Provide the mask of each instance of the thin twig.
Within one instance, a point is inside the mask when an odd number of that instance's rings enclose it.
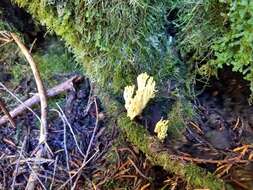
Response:
[[[0,31],[0,35],[1,35],[6,39],[12,40],[11,39],[11,37],[9,32],[7,31]]]
[[[37,40],[37,38],[35,38],[31,45],[30,50],[29,48],[29,53],[32,53],[32,50]]]
[[[86,151],[86,156],[85,154],[84,160],[82,165],[88,161],[85,160],[87,160],[89,155],[92,144],[94,140],[98,125],[98,120],[99,122],[98,115],[98,107],[96,99],[96,97],[94,97],[94,102],[96,110],[96,121],[95,126],[93,130],[92,136],[89,143],[88,147]],[[72,186],[71,190],[74,190],[77,183],[80,177],[81,173],[81,171],[78,175],[78,176],[75,181],[74,185]]]
[[[0,35],[3,37],[0,37],[0,43],[2,41],[3,42],[0,46],[1,47],[2,47],[9,43],[13,41],[13,40],[9,34],[7,33],[9,32],[4,31],[0,31]]]
[[[0,47],[0,48],[6,45],[11,42],[12,42],[12,40],[10,41],[6,41],[2,39],[2,40],[5,42],[1,44]]]
[[[18,162],[23,163],[25,163],[30,162],[36,164],[52,163],[55,161],[53,159],[39,158],[35,158],[37,157],[33,158],[30,158],[22,159]],[[16,162],[12,163],[15,164],[16,164]]]
[[[30,66],[35,80],[40,100],[41,110],[41,122],[39,140],[39,144],[47,145],[47,102],[46,91],[44,88],[44,86],[40,76],[40,74],[34,61],[29,51],[25,46],[20,40],[17,35],[13,33],[9,33],[12,38],[20,49]],[[35,165],[34,164],[34,169],[29,177],[26,187],[26,189],[30,190],[34,190],[35,186],[36,179],[40,181],[36,174],[37,170],[39,170],[39,166]],[[44,150],[44,146],[40,148],[36,154],[36,158],[41,158],[43,154]]]
[[[20,163],[21,158],[26,145],[27,137],[26,135],[25,137],[22,144],[19,157],[17,161],[17,163],[15,167],[15,169],[13,175],[13,179],[11,187],[12,189],[13,190],[15,189],[16,176],[17,176]]]
[[[64,124],[63,123],[64,129],[64,148],[66,159],[66,163],[69,176],[71,178],[70,170],[69,161],[69,156],[67,146],[67,142],[66,127],[66,122],[65,124],[64,119],[61,115],[61,119],[63,120]],[[72,180],[70,180],[70,184],[72,187]]]
[[[66,127],[66,123],[64,118],[60,112],[58,110],[54,109],[52,110],[55,111],[56,111],[61,119],[63,123],[64,137],[64,141],[63,139],[64,143],[64,149],[66,160],[66,164],[68,172],[69,178],[71,178],[70,170],[69,161],[69,156],[67,148],[67,142]],[[72,187],[72,181],[71,179],[70,184]]]
[[[98,108],[96,100],[96,98],[94,98],[94,101],[96,109],[96,121],[95,126],[93,130],[93,133],[91,138],[87,149],[86,154],[83,161],[81,166],[73,176],[62,185],[58,188],[58,190],[63,189],[70,181],[72,179],[77,175],[78,175],[73,186],[72,186],[71,190],[74,190],[78,180],[81,174],[81,172],[86,166],[96,155],[99,151],[98,149],[88,160],[88,156],[90,152],[91,146],[95,137],[95,134],[97,130],[99,118],[98,117]]]
[[[28,161],[27,164],[32,173],[32,175],[35,179],[36,177],[36,180],[38,180],[44,190],[47,190],[43,183],[42,182],[39,178],[35,171],[29,163]],[[28,186],[26,186],[26,190],[30,190],[28,189],[32,186],[30,185]],[[33,183],[32,185],[34,189],[35,184]],[[29,184],[30,177],[29,176],[28,183]]]
[[[17,108],[12,111],[9,112],[11,117],[13,118],[19,114],[23,111],[27,109],[28,110],[35,115],[35,116],[41,123],[41,120],[39,116],[34,112],[26,102],[26,101],[24,102],[18,98],[15,94],[10,91],[4,84],[0,82],[0,86],[2,87],[2,90],[4,90],[17,100],[21,105],[17,107]],[[2,116],[4,117],[0,118],[0,127],[3,123],[4,124],[8,121],[8,117],[6,116]],[[20,106],[22,109],[22,111],[18,111],[21,110],[20,108]]]
[[[145,179],[150,180],[147,176],[145,176],[135,164],[129,157],[128,159],[132,165],[133,165],[135,169],[139,174],[140,175]]]
[[[85,156],[80,147],[77,140],[74,132],[71,125],[68,120],[64,112],[58,103],[56,103],[56,104],[62,115],[69,128],[72,135],[76,144],[77,148],[82,156]]]
[[[52,182],[51,182],[49,190],[52,190],[55,178],[56,171],[58,160],[58,156],[57,156],[55,161],[53,175]]]
[[[95,126],[93,130],[92,136],[89,143],[88,147],[86,151],[85,160],[87,160],[89,154],[93,141],[94,140],[98,125],[99,118],[98,117],[98,107],[96,99],[96,97],[94,97],[94,100],[96,112],[96,119]]]

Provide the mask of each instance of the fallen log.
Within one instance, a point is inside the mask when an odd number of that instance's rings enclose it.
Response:
[[[172,154],[171,154],[166,150],[158,148],[163,146],[159,142],[159,140],[155,137],[151,137],[145,128],[139,124],[132,122],[127,117],[125,113],[118,115],[117,126],[119,127],[124,131],[126,135],[128,140],[139,148],[147,157],[153,164],[161,166],[166,170],[170,172],[174,173],[180,176],[184,179],[195,188],[199,189],[222,190],[227,190],[234,189],[230,185],[225,183],[223,180],[216,177],[211,173],[206,171],[206,170],[199,167],[193,163],[180,160]]]
[[[58,95],[64,92],[73,88],[73,84],[76,82],[81,80],[83,78],[80,76],[76,76],[78,75],[74,76],[62,83],[52,88],[47,91],[47,97],[53,97]],[[29,108],[39,103],[40,101],[39,94],[37,93],[21,104],[13,110],[9,112],[10,116],[13,118],[17,117],[19,115],[25,111],[29,106]],[[7,116],[6,115],[0,118],[0,126],[4,124],[9,121]]]

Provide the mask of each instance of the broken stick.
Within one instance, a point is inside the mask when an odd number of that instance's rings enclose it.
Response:
[[[41,120],[40,131],[39,140],[39,148],[36,154],[36,158],[40,158],[43,156],[44,148],[47,144],[47,105],[48,107],[47,100],[46,91],[43,84],[43,81],[41,80],[40,73],[35,62],[34,61],[30,53],[23,43],[20,40],[17,35],[13,33],[9,33],[12,38],[20,49],[30,66],[34,77],[35,79],[36,84],[40,101],[41,111]],[[40,181],[36,174],[39,170],[39,165],[35,164],[31,170],[32,170],[32,172],[29,177],[26,187],[27,190],[34,190],[36,185],[36,180]],[[42,146],[40,146],[40,145],[44,145]]]
[[[11,36],[15,42],[18,46],[25,57],[30,66],[35,79],[36,84],[38,92],[38,95],[40,99],[41,109],[41,123],[40,132],[39,143],[43,143],[46,142],[47,136],[47,101],[46,92],[43,83],[41,79],[40,74],[34,61],[31,55],[28,50],[25,46],[20,40],[15,33],[10,33]]]
[[[47,97],[53,97],[58,95],[64,92],[73,88],[73,84],[76,82],[80,81],[82,78],[81,76],[76,75],[74,76],[62,83],[52,88],[47,91]],[[31,107],[39,103],[40,101],[39,95],[37,93],[21,104],[13,110],[9,112],[10,116],[13,118],[14,118],[22,113],[26,110],[27,110],[27,107]],[[2,117],[0,119],[0,126],[8,122],[8,118],[6,115]],[[1,83],[0,85],[2,86]]]

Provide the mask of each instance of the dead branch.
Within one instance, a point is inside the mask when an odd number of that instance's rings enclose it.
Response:
[[[12,33],[9,34],[18,46],[25,57],[31,68],[36,84],[40,101],[41,109],[41,122],[39,140],[39,146],[43,144],[44,145],[46,145],[47,137],[47,102],[46,91],[45,91],[43,83],[41,79],[40,74],[34,61],[29,51],[25,46],[20,40],[16,34]],[[39,165],[34,165],[34,170],[29,177],[27,184],[26,189],[31,190],[35,189],[35,182],[39,179],[36,173],[39,169]],[[44,148],[45,147],[41,147],[36,154],[36,158],[40,158],[43,156]]]
[[[47,91],[47,97],[53,97],[58,95],[64,92],[73,88],[73,83],[74,83],[81,80],[82,77],[76,75],[62,83],[52,88]],[[29,108],[39,103],[40,101],[39,95],[37,93],[17,107],[13,110],[9,112],[11,117],[14,118],[22,113]],[[8,122],[8,117],[6,116],[4,116],[0,118],[0,126]]]
[[[13,41],[13,40],[7,31],[0,31],[0,42],[2,42],[0,45],[0,47],[2,47],[7,44]]]
[[[0,86],[2,87],[1,90],[3,90],[10,94],[13,98],[14,98],[28,110],[37,118],[40,123],[41,121],[41,120],[39,116],[29,107],[26,106],[23,101],[19,98],[10,90],[2,83],[0,81]]]
[[[38,91],[39,99],[40,97],[41,111],[41,124],[39,142],[40,144],[46,142],[47,134],[47,104],[46,91],[45,91],[43,83],[41,79],[40,74],[34,61],[29,51],[19,39],[16,34],[12,33],[10,33],[10,34],[15,42],[18,46],[28,62],[29,63],[33,73]]]

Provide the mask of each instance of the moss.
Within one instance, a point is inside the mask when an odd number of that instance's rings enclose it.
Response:
[[[0,65],[3,61],[5,64],[6,65],[11,66],[16,60],[17,62],[18,57],[15,52],[16,52],[17,48],[15,44],[11,43],[9,43],[5,45],[0,47]],[[0,31],[6,31],[4,30],[15,32],[17,32],[16,28],[10,23],[6,20],[6,12],[2,6],[3,6],[0,2]],[[0,73],[1,75],[1,71]]]
[[[147,1],[94,1],[89,4],[85,1],[77,0],[68,1],[59,16],[59,9],[57,12],[58,2],[52,5],[46,0],[11,0],[29,11],[35,18],[62,37],[73,50],[77,58],[84,66],[85,70],[89,77],[96,80],[100,85],[101,89],[119,94],[121,90],[127,84],[133,83],[137,75],[142,72],[147,72],[162,83],[166,77],[176,74],[173,72],[182,73],[176,67],[175,62],[171,62],[169,48],[166,42],[167,38],[164,27],[166,10],[169,6],[167,0],[157,1],[145,0]],[[187,179],[189,183],[197,187],[203,187],[213,189],[223,189],[224,183],[202,169],[192,164],[183,163],[171,158],[170,154],[159,149],[159,143],[156,138],[150,137],[146,130],[141,126],[135,123],[129,121],[125,114],[119,114],[122,108],[118,101],[107,99],[104,95],[104,100],[111,115],[118,118],[118,126],[124,130],[130,142],[136,145],[155,164],[162,166],[167,170],[175,173]],[[132,5],[131,2],[137,2]]]
[[[114,189],[119,186],[117,182],[113,179],[108,179],[110,180],[107,180],[103,186],[104,189],[107,190]]]
[[[149,147],[148,135],[147,133],[144,129],[143,127],[136,126],[132,125],[132,124],[129,119],[125,116],[121,117],[123,116],[121,114],[120,119],[118,122],[118,125],[125,131],[127,131],[126,136],[127,134],[127,136],[131,142],[135,142],[133,143],[138,146],[139,149],[146,153],[147,151],[148,153]]]
[[[181,176],[185,179],[192,185],[196,188],[208,188],[212,190],[219,190],[227,188],[227,189],[231,189],[231,187],[227,185],[221,180],[216,178],[212,174],[197,166],[193,164],[189,163],[184,163],[178,160],[174,159],[170,155],[167,151],[164,151],[160,148],[162,147],[156,138],[148,136],[148,133],[142,126],[132,122],[126,117],[124,113],[119,116],[118,125],[122,130],[126,132],[127,138],[143,152],[144,152],[149,159],[153,162],[153,164],[162,166],[166,170],[174,173]]]
[[[178,18],[175,24],[178,26],[177,41],[178,47],[188,63],[193,66],[195,70],[199,71],[200,74],[206,77],[210,77],[213,75],[217,75],[217,71],[224,68],[225,66],[229,66],[234,72],[239,72],[244,78],[246,80],[250,82],[249,88],[252,92],[250,99],[253,97],[253,71],[252,66],[253,58],[252,54],[253,46],[251,34],[253,26],[252,22],[253,14],[252,15],[253,5],[252,1],[231,1],[208,0],[204,3],[198,0],[191,3],[185,0],[179,1],[177,8],[178,10]]]
[[[226,20],[227,6],[219,0],[207,0],[204,4],[200,1],[195,1],[192,3],[188,3],[188,1],[183,0],[179,2],[177,6],[178,11],[178,18],[176,21],[178,28],[179,32],[177,34],[177,44],[183,56],[186,56],[187,60],[191,65],[197,62],[203,62],[210,58],[211,45],[226,31],[226,26],[225,28]]]
[[[49,86],[52,86],[56,84],[55,76],[59,75],[63,75],[65,73],[69,73],[81,71],[81,69],[76,63],[72,54],[68,51],[66,49],[63,43],[56,40],[56,39],[52,38],[50,40],[49,38],[45,49],[40,50],[33,54],[34,59],[37,64],[42,76],[43,80],[50,83]]]
[[[168,114],[169,128],[168,132],[169,138],[173,137],[173,138],[177,139],[181,137],[185,128],[185,122],[190,116],[185,113],[186,111],[185,112],[186,107],[183,107],[187,104],[178,100],[173,104],[172,109]]]
[[[81,71],[81,70],[75,62],[73,55],[68,51],[65,48],[64,44],[51,37],[46,39],[46,44],[43,45],[46,46],[42,49],[38,49],[33,53],[33,57],[40,71],[43,80],[48,88],[58,84],[57,77],[69,73]],[[13,82],[19,84],[22,79],[31,77],[31,70],[27,62],[22,55],[18,55],[15,61],[9,63],[12,67],[11,71],[13,78]],[[16,46],[15,44],[12,45]]]
[[[108,89],[117,94],[128,84],[133,82],[138,74],[145,71],[161,81],[173,73],[172,65],[167,61],[170,56],[165,28],[165,20],[166,10],[171,4],[164,0],[152,2],[151,0],[131,2],[133,1],[97,1],[91,2],[78,0],[64,1],[52,3],[46,0],[11,0],[20,6],[26,8],[35,18],[62,37],[73,49],[78,60],[84,64],[85,71],[91,78],[96,80],[104,89]]]

